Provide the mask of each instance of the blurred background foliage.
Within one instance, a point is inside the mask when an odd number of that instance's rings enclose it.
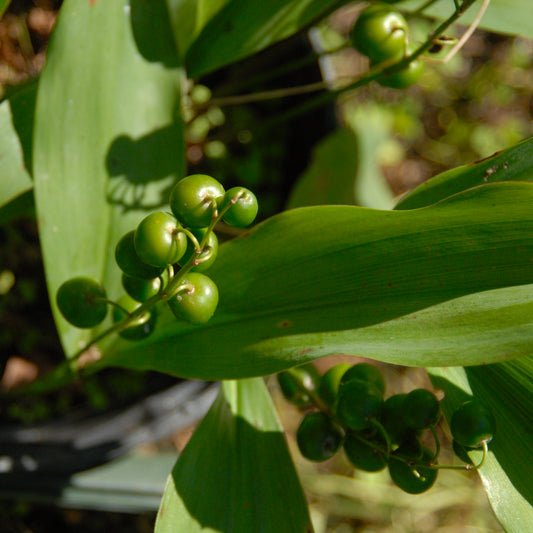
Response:
[[[298,35],[249,59],[188,84],[183,113],[187,126],[187,155],[190,172],[204,172],[216,176],[227,187],[239,184],[252,188],[260,199],[262,219],[288,207],[316,203],[349,203],[384,208],[393,206],[393,200],[441,171],[484,158],[533,134],[533,41],[478,30],[449,64],[429,63],[419,84],[404,92],[383,88],[374,83],[341,96],[337,102],[272,125],[268,119],[285,114],[309,98],[307,94],[247,102],[243,96],[314,83],[323,78],[331,88],[366,71],[368,61],[346,46],[346,36],[363,4],[355,3],[341,8],[307,35]],[[399,533],[500,531],[475,474],[443,473],[436,487],[426,494],[412,497],[393,487],[385,474],[356,474],[341,457],[317,466],[303,461],[294,447],[294,433],[300,416],[296,409],[285,404],[272,379],[270,383],[300,475],[308,494],[316,533],[335,532]],[[56,366],[63,358],[48,302],[32,203],[26,199],[23,209],[0,224],[0,360],[1,388],[8,389]],[[44,64],[47,44],[61,0],[14,0],[0,22],[0,92],[8,96],[16,87],[37,78]],[[2,421],[32,422],[63,414],[76,405],[87,404],[98,410],[146,391],[154,377],[122,370],[104,372],[83,384],[49,395],[0,406]],[[118,531],[150,531],[153,526],[153,514],[127,515],[56,509],[22,502],[1,502],[1,520],[12,532],[95,531],[111,527]],[[382,365],[389,387],[396,392],[430,384],[423,371]],[[422,42],[435,22],[418,18],[410,21],[415,41]],[[182,435],[162,444],[160,448],[184,447]],[[327,358],[318,362],[323,370],[338,360]],[[285,70],[279,66],[296,60],[299,66]],[[346,163],[341,167],[331,164],[339,159]],[[459,26],[451,30],[459,34],[465,29]]]

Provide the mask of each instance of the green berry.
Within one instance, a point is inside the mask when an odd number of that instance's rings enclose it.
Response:
[[[349,37],[352,44],[359,52],[369,57],[372,62],[379,62],[393,58],[401,59],[404,54],[408,26],[404,17],[395,9],[383,4],[373,4],[362,11],[350,33]]]
[[[452,415],[450,424],[450,428],[454,439],[460,444],[467,447],[477,448],[485,442],[490,442],[494,435],[496,425],[494,417],[491,411],[483,404],[477,400],[472,400],[462,404]]]
[[[419,494],[428,490],[435,483],[438,473],[438,469],[433,468],[429,468],[433,454],[428,448],[422,448],[421,458],[413,459],[413,463],[405,462],[392,456],[388,465],[390,476],[395,484],[404,491],[410,494]]]
[[[195,266],[190,270],[198,272],[203,272],[209,269],[216,259],[218,252],[218,239],[214,232],[211,230],[203,250],[200,254],[195,254],[195,247],[191,239],[188,239],[187,249],[184,255],[179,261],[180,266],[184,266],[191,258],[194,254]],[[198,228],[190,230],[199,242],[200,244],[207,231],[207,228]]]
[[[323,412],[313,412],[306,415],[302,420],[299,426],[296,434],[297,444],[302,455],[309,460],[318,462],[327,460],[335,454],[341,446],[343,438],[343,434],[342,429]]]
[[[409,427],[420,430],[428,428],[437,424],[440,418],[440,405],[438,400],[433,393],[425,389],[415,389],[406,395],[403,402],[403,418]]]
[[[336,413],[341,424],[355,431],[360,431],[372,427],[372,420],[380,418],[383,401],[381,391],[372,383],[354,379],[340,385],[339,390],[336,407]]]
[[[120,269],[129,276],[144,279],[152,279],[161,275],[164,270],[164,267],[156,267],[148,265],[141,260],[137,254],[134,244],[134,231],[130,231],[123,236],[118,243],[115,250],[115,259]]]
[[[375,447],[363,442],[354,432],[348,432],[345,437],[344,444],[344,450],[349,461],[358,469],[370,472],[376,472],[381,470],[387,466],[387,460],[385,455]],[[376,443],[382,450],[385,446],[385,443],[381,442]]]
[[[153,331],[155,327],[157,319],[157,313],[155,307],[149,310],[146,310],[126,328],[119,331],[119,335],[124,338],[130,340],[140,340],[150,335]],[[124,295],[117,302],[124,310],[118,307],[114,307],[113,312],[113,319],[114,323],[121,321],[138,308],[141,304],[128,295]]]
[[[348,363],[340,363],[328,369],[321,378],[318,392],[325,405],[329,408],[333,408],[337,399],[337,397],[341,379],[347,370],[353,366]]]
[[[256,218],[258,211],[258,202],[253,192],[248,189],[241,187],[234,187],[227,191],[222,202],[221,210],[230,204],[232,205],[223,216],[223,220],[229,225],[235,227],[245,227],[250,225]]]
[[[135,251],[140,259],[145,263],[152,266],[165,268],[168,265],[177,263],[184,254],[187,248],[187,237],[181,230],[181,226],[174,216],[164,212],[156,212],[149,215],[142,220],[135,231],[134,240]]]
[[[385,382],[383,376],[377,367],[367,363],[360,363],[354,365],[345,372],[341,379],[341,385],[353,379],[357,379],[363,381],[371,383],[380,391],[383,397],[385,390]]]
[[[177,183],[172,190],[170,196],[170,206],[172,211],[178,220],[187,227],[198,228],[209,226],[214,216],[216,206],[223,201],[224,194],[224,190],[221,184],[215,179],[209,176],[200,174],[196,174],[184,178]]]
[[[56,302],[59,309],[64,318],[73,325],[79,328],[92,328],[99,324],[105,319],[107,312],[106,292],[103,286],[97,281],[89,277],[75,277],[64,282],[59,288],[56,295]]]
[[[317,389],[320,378],[315,366],[311,364],[305,364],[293,368],[289,371],[283,371],[276,375],[281,390],[285,398],[290,402],[300,407],[306,407],[314,404],[308,392],[313,392]]]
[[[195,272],[190,272],[182,279],[180,286],[184,288],[168,301],[169,306],[174,315],[180,319],[193,324],[201,324],[206,322],[211,318],[215,311],[218,304],[218,290],[216,285],[210,278],[203,274]]]
[[[405,439],[407,435],[411,430],[407,425],[403,417],[404,413],[403,406],[403,401],[407,394],[395,394],[387,399],[383,404],[381,419],[381,422],[387,433],[392,444],[401,444]]]
[[[378,83],[383,86],[396,89],[405,89],[417,83],[423,74],[425,69],[424,63],[419,59],[415,59],[409,63],[407,67],[400,69],[393,69],[378,76],[377,79]],[[413,47],[409,45],[406,51],[406,55],[410,55],[414,51]]]
[[[160,292],[162,285],[162,279],[165,286],[168,281],[168,274],[166,269],[159,278],[149,279],[135,278],[123,273],[121,278],[123,287],[127,294],[131,296],[135,300],[139,302],[143,302],[156,295]]]

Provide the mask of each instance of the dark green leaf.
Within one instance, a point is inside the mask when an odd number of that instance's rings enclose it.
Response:
[[[190,533],[207,531],[226,532],[304,533],[312,530],[304,496],[288,451],[285,438],[262,378],[223,383],[217,399],[180,456],[169,478],[156,522],[155,533],[173,533],[179,531]]]
[[[212,379],[268,374],[334,352],[372,356],[385,361],[415,365],[470,365],[498,361],[531,353],[533,335],[531,326],[532,286],[506,290],[502,288],[533,283],[531,264],[533,253],[533,184],[524,183],[500,183],[474,188],[426,208],[408,211],[380,211],[348,206],[311,207],[287,211],[264,222],[240,238],[221,247],[218,260],[209,272],[220,289],[220,307],[212,320],[202,327],[183,326],[162,309],[161,322],[153,337],[139,343],[116,342],[107,347],[104,364],[141,368],[152,368],[182,376]],[[495,294],[473,294],[500,288]]]
[[[204,27],[187,52],[186,59],[187,70],[190,76],[197,77],[244,58],[296,33],[327,14],[346,1],[342,0],[270,0],[266,2],[259,0],[229,0]]]
[[[99,2],[67,0],[63,4],[48,52],[46,67],[41,78],[38,93],[33,157],[36,201],[49,292],[65,350],[71,356],[93,333],[74,329],[60,317],[54,305],[56,288],[65,280],[76,275],[87,275],[103,281],[109,297],[116,299],[120,293],[120,273],[114,262],[113,249],[123,233],[133,228],[146,211],[166,203],[169,187],[183,170],[182,120],[179,116],[179,69],[166,67],[175,64],[175,47],[170,30],[148,40],[147,36],[159,22],[145,17],[147,11],[162,16],[161,25],[168,24],[165,11],[150,5],[151,0]]]

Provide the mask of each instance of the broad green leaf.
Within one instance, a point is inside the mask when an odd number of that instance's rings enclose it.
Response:
[[[186,57],[187,72],[192,77],[197,77],[249,56],[283,39],[287,38],[328,14],[337,7],[345,3],[345,0],[271,0],[267,2],[259,0],[228,0],[222,9],[212,17],[189,48]]]
[[[33,185],[30,173],[31,165],[31,141],[33,122],[35,95],[35,86],[31,85],[14,93],[11,98],[3,101],[0,106],[0,207],[5,205],[32,189]]]
[[[491,0],[488,8],[480,23],[480,27],[484,29],[499,33],[514,35],[521,35],[529,38],[533,38],[533,26],[529,17],[524,15],[531,10],[531,5],[530,0]],[[454,4],[453,0],[439,0],[428,8],[423,11],[425,15],[442,19],[449,17],[454,11]],[[467,11],[460,20],[461,24],[467,25],[471,23],[479,10],[483,1],[477,0]],[[398,7],[411,11],[417,10],[420,6],[427,3],[422,0],[409,0],[401,3]]]
[[[489,183],[508,181],[533,181],[533,138],[529,138],[516,145],[495,154],[478,162],[455,168],[441,174],[422,184],[398,202],[395,209],[412,209],[426,206],[439,201],[447,197],[470,188]]]
[[[531,353],[532,337],[530,300],[531,287],[492,296],[474,295],[479,292],[533,283],[531,260],[533,253],[533,185],[528,183],[500,183],[474,188],[426,208],[407,211],[381,211],[349,206],[324,206],[289,210],[266,221],[239,238],[222,246],[216,263],[209,272],[220,289],[220,306],[213,319],[201,328],[180,324],[162,308],[160,324],[151,337],[138,343],[110,342],[102,364],[155,369],[180,376],[219,379],[268,374],[339,350],[348,354],[371,355],[379,360],[422,366],[480,364]],[[464,345],[453,338],[461,330],[467,332],[472,349],[464,356],[459,349]],[[439,322],[455,328],[449,338]],[[396,350],[395,334],[405,339]],[[501,326],[490,322],[502,313]],[[462,311],[466,316],[466,327],[460,319]],[[447,302],[446,306],[426,309]],[[470,295],[466,300],[450,301]],[[444,339],[448,344],[439,349]],[[490,344],[499,338],[494,348]]]
[[[466,368],[429,368],[430,375],[435,386],[444,390],[443,410],[448,419],[453,411],[464,401],[470,398],[472,394],[490,407],[496,419],[496,434],[489,446],[489,455],[479,472],[491,504],[498,519],[508,533],[521,533],[529,529],[533,519],[533,359],[528,357],[500,364]],[[473,461],[479,461],[480,452],[472,453]]]
[[[177,64],[175,47],[164,11],[155,9],[150,0],[99,2],[68,0],[63,3],[47,55],[47,62],[38,90],[33,156],[36,202],[49,293],[65,352],[71,356],[93,333],[74,329],[60,317],[55,306],[55,291],[64,280],[77,275],[88,275],[103,281],[110,298],[117,298],[120,292],[119,271],[114,262],[114,247],[123,233],[134,228],[140,217],[166,201],[169,187],[182,172],[183,158],[182,122],[179,116],[179,69],[166,66]]]
[[[288,204],[288,208],[316,205],[348,204],[381,209],[387,209],[393,206],[393,195],[379,167],[386,147],[391,140],[391,126],[388,115],[378,108],[366,105],[360,106],[346,113],[348,128],[337,130],[326,138],[315,148],[310,166],[298,181],[291,194]]]
[[[218,397],[180,456],[168,480],[156,522],[155,533],[194,532],[243,532],[304,533],[312,530],[304,496],[288,451],[284,435],[268,393],[261,378],[234,382],[224,382]]]

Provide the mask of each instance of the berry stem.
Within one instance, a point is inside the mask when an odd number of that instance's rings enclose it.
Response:
[[[312,109],[336,99],[340,94],[350,90],[354,90],[375,80],[385,72],[388,68],[392,68],[402,70],[408,67],[410,63],[427,51],[433,46],[433,41],[460,18],[468,8],[472,6],[477,0],[465,0],[458,6],[456,2],[456,8],[453,14],[440,24],[428,37],[426,41],[411,54],[407,56],[402,60],[391,65],[387,62],[383,62],[375,66],[354,81],[338,89],[322,93],[300,105],[264,123],[263,128],[266,129],[279,126],[280,123],[299,115],[308,112]]]
[[[431,432],[435,442],[435,451],[433,456],[431,460],[432,462],[436,460],[440,454],[440,442],[437,434],[434,425],[431,425],[429,428]]]

